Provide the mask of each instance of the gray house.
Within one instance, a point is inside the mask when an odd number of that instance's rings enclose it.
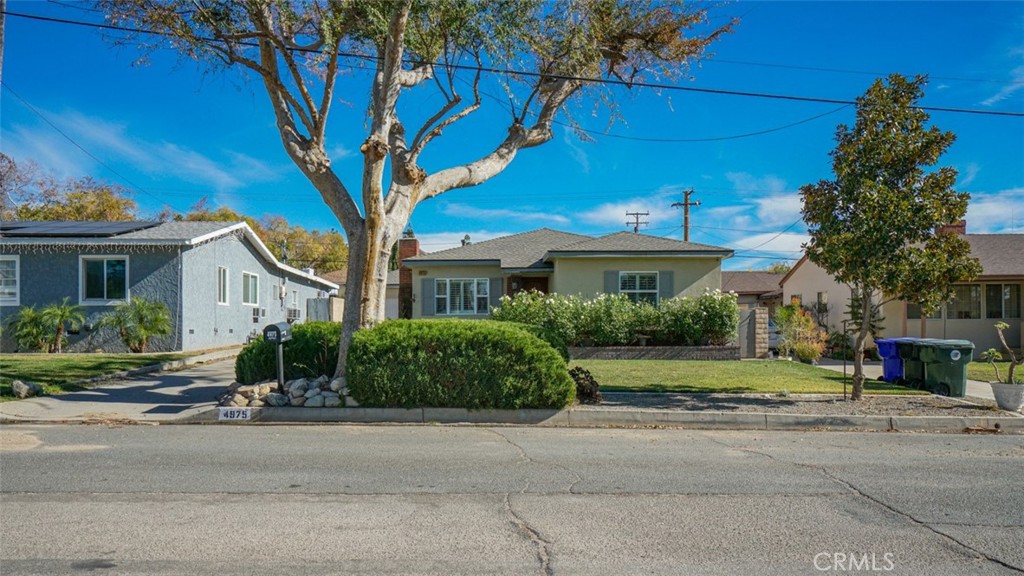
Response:
[[[5,323],[23,306],[42,307],[69,297],[71,302],[82,306],[87,318],[84,328],[68,337],[69,351],[125,351],[124,345],[112,330],[95,330],[94,324],[117,304],[138,297],[163,302],[172,314],[173,333],[150,341],[153,351],[190,351],[245,343],[249,335],[276,321],[302,322],[307,318],[310,300],[326,297],[337,285],[304,271],[280,264],[247,224],[224,222],[172,222],[0,222],[0,322]],[[4,330],[0,350],[9,351],[16,349],[9,330]]]

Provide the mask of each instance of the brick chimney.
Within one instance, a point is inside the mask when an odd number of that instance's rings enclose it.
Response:
[[[413,294],[412,277],[412,270],[402,265],[406,259],[420,254],[419,242],[410,226],[404,233],[398,244],[399,286],[398,294],[399,306],[399,318],[412,318],[413,303],[412,298]]]
[[[962,235],[966,235],[966,220],[961,220],[956,223],[952,224],[944,225],[939,228],[937,232],[938,234],[951,233]]]

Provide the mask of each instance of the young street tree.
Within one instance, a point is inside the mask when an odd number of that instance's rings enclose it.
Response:
[[[388,257],[418,203],[450,190],[479,185],[503,171],[520,151],[546,143],[553,137],[552,122],[568,103],[590,96],[595,102],[614,105],[614,93],[600,83],[584,79],[605,78],[627,83],[679,77],[710,43],[734,26],[708,27],[704,8],[657,0],[261,0],[230,2],[210,0],[97,0],[112,24],[155,31],[182,55],[219,67],[241,67],[257,75],[268,95],[285,151],[316,189],[341,223],[349,242],[349,261],[337,375],[344,376],[346,354],[353,332],[383,319]],[[338,73],[370,67],[366,124],[339,137],[361,141],[363,160],[361,181],[345,183],[332,168],[328,153],[328,115],[338,91]],[[445,132],[477,112],[482,107],[480,85],[486,69],[519,70],[497,74],[510,104],[508,123],[476,131],[486,148],[472,161],[451,166],[444,158],[421,163],[424,152]],[[435,111],[417,116],[417,106],[399,107],[400,97],[414,90],[431,90],[441,100]],[[366,98],[352,91],[337,95],[356,102]],[[431,171],[424,167],[438,164],[449,166]]]
[[[885,82],[878,79],[858,101],[855,126],[839,125],[836,134],[837,147],[831,152],[835,179],[802,186],[803,213],[811,238],[806,248],[809,259],[850,287],[861,307],[860,318],[872,318],[887,298],[919,303],[924,313],[931,313],[952,296],[952,284],[974,278],[981,270],[966,241],[955,234],[940,232],[943,226],[958,222],[966,212],[969,194],[952,190],[958,172],[949,166],[926,172],[924,167],[933,166],[955,139],[955,134],[926,126],[930,116],[915,105],[922,96],[925,77],[910,79],[894,74]],[[864,348],[871,322],[863,322],[855,334],[852,400],[861,399],[865,379],[863,369]]]

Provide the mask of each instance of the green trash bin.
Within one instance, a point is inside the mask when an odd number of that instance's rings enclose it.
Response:
[[[966,396],[967,366],[971,361],[973,356],[974,346],[972,342],[964,340],[935,340],[927,342],[921,342],[920,359],[924,363],[925,381],[925,388],[936,394],[947,396],[962,397]]]
[[[920,355],[922,348],[922,343],[930,342],[935,339],[909,338],[900,338],[896,340],[896,345],[898,354],[903,361],[903,378],[897,381],[898,384],[919,389],[925,387],[925,366],[921,359]]]

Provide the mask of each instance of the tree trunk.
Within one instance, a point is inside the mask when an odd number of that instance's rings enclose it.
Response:
[[[870,323],[872,307],[872,296],[869,290],[862,288],[855,288],[861,295],[861,323],[855,339],[854,348],[854,371],[852,379],[852,385],[851,400],[861,400],[863,395],[865,378],[864,371],[864,355],[866,339],[870,332]]]

